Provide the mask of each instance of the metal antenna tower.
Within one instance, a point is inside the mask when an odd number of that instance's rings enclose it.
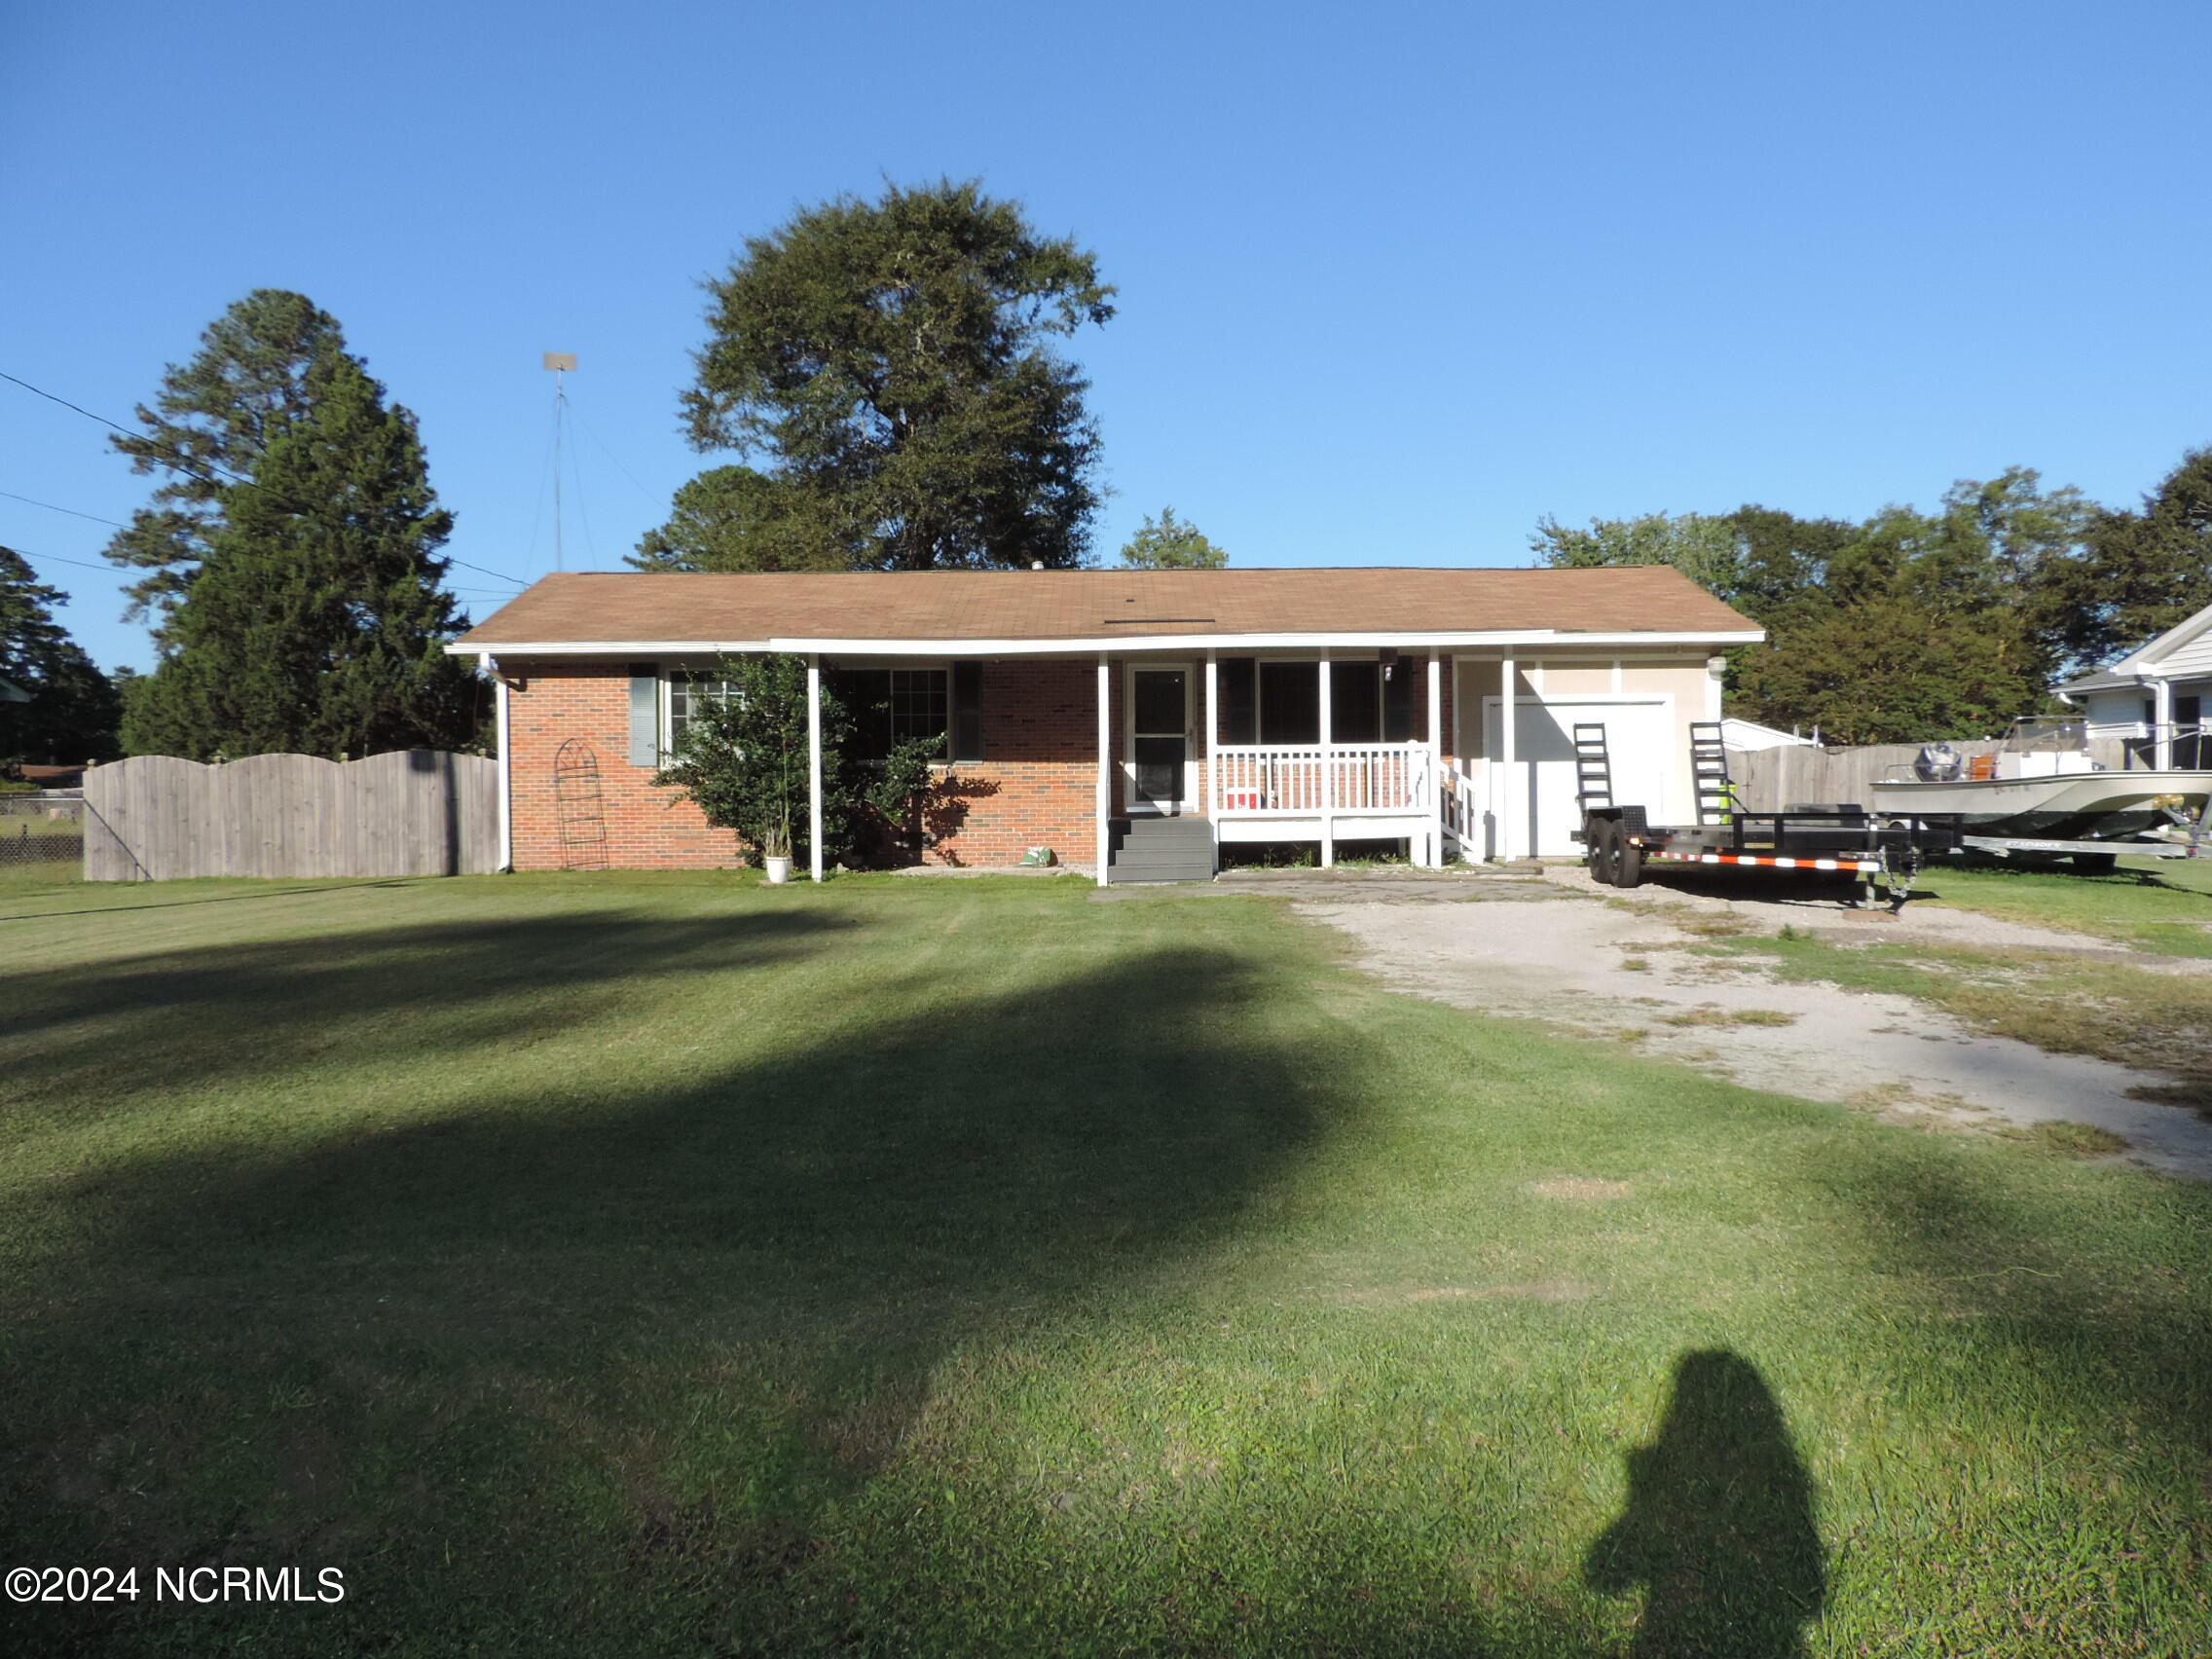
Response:
[[[542,367],[555,373],[556,388],[556,414],[553,463],[553,495],[555,513],[554,535],[557,571],[565,570],[562,514],[562,465],[567,408],[565,388],[565,374],[576,370],[577,354],[571,352],[544,352],[542,356]]]

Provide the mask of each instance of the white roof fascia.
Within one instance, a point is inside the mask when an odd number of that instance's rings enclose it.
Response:
[[[777,638],[750,641],[707,640],[673,641],[456,643],[444,647],[448,655],[607,656],[756,652],[993,657],[1198,649],[1407,648],[1467,648],[1535,645],[1604,647],[1684,645],[1707,646],[1753,644],[1765,639],[1763,631],[1656,633],[1645,631],[1619,633],[1526,630],[1443,633],[1329,633],[1127,635],[1045,640]]]
[[[2107,672],[2141,672],[2152,678],[2155,666],[2173,651],[2194,641],[2212,626],[2212,607],[2206,607],[2164,633],[2156,637],[2112,666]]]

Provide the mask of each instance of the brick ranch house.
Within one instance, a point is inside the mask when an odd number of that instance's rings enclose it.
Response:
[[[504,866],[720,867],[742,862],[739,844],[649,780],[729,653],[797,653],[855,709],[861,756],[908,736],[947,734],[954,809],[928,861],[974,866],[1009,866],[1038,845],[1105,881],[1210,876],[1222,842],[1313,842],[1327,865],[1341,840],[1399,840],[1419,863],[1577,852],[1571,724],[1602,720],[1612,748],[1616,799],[1648,803],[1656,819],[1694,815],[1687,724],[1719,718],[1720,648],[1761,639],[1756,626],[1669,568],[1590,570],[1395,569],[801,573],[570,573],[543,578],[449,647],[497,678]]]

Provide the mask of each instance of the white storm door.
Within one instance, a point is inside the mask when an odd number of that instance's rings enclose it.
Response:
[[[1130,667],[1128,687],[1129,732],[1126,770],[1128,811],[1140,815],[1174,815],[1187,809],[1190,746],[1190,669],[1183,667]]]

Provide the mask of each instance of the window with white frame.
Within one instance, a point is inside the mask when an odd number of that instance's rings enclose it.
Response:
[[[949,671],[941,667],[922,668],[836,668],[826,676],[851,721],[846,754],[863,763],[886,760],[896,745],[919,739],[944,740],[950,733]]]
[[[663,753],[672,756],[678,751],[691,721],[710,705],[726,703],[739,695],[737,686],[711,671],[680,671],[664,681]]]

